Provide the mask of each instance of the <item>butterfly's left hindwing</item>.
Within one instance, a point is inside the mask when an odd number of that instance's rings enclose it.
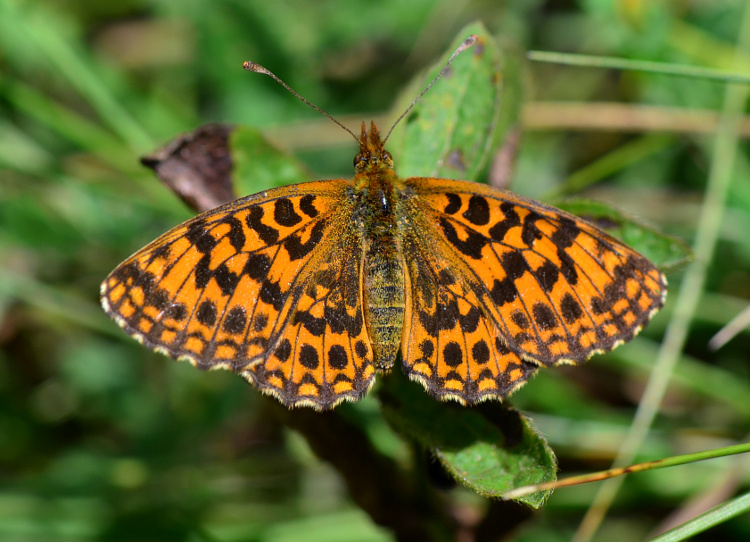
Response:
[[[150,348],[205,369],[222,368],[239,372],[267,393],[274,394],[286,405],[305,404],[328,409],[342,400],[360,398],[371,386],[374,373],[370,343],[363,320],[360,259],[354,256],[361,251],[361,234],[353,228],[345,180],[308,183],[272,190],[230,203],[185,222],[131,257],[112,272],[102,285],[102,300],[106,311],[129,333]]]
[[[509,348],[480,298],[467,283],[460,268],[446,255],[440,243],[425,242],[427,238],[418,235],[417,230],[425,234],[428,230],[417,228],[406,234],[404,241],[404,254],[407,267],[407,300],[404,331],[401,345],[404,370],[411,379],[419,381],[432,395],[440,399],[455,399],[463,403],[473,404],[486,399],[504,397],[521,385],[535,372],[538,366],[525,360]]]

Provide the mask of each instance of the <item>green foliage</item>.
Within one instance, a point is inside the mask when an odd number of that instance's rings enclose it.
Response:
[[[659,127],[627,124],[628,118],[606,117],[611,130],[572,128],[561,115],[540,119],[527,115],[511,189],[535,197],[564,189],[626,209],[622,215],[606,207],[568,209],[615,223],[625,239],[668,268],[686,255],[680,243],[656,230],[693,242],[716,126],[702,119],[697,132],[684,129],[684,114],[722,108],[724,88],[715,82],[650,74],[521,62],[513,50],[541,49],[721,68],[731,68],[743,2],[516,2],[475,4],[457,11],[452,2],[288,2],[269,9],[264,1],[65,3],[12,0],[0,2],[0,312],[0,537],[4,540],[202,540],[388,540],[394,536],[359,508],[376,487],[351,488],[359,472],[343,473],[322,463],[257,393],[232,374],[200,372],[146,351],[109,322],[98,307],[98,283],[118,262],[191,214],[137,159],[173,137],[210,121],[245,124],[234,133],[248,160],[236,169],[245,194],[308,176],[303,168],[249,129],[277,126],[278,144],[295,151],[316,178],[351,175],[352,141],[347,133],[319,138],[312,147],[300,141],[300,120],[317,123],[321,133],[331,134],[329,124],[266,78],[242,72],[241,61],[254,59],[284,78],[297,91],[357,131],[360,121],[413,98],[427,79],[414,76],[462,40],[467,23],[480,19],[488,34],[517,43],[458,58],[454,73],[469,77],[444,77],[427,95],[416,120],[398,127],[391,141],[402,174],[412,158],[438,163],[425,145],[462,149],[467,176],[482,180],[509,128],[517,123],[522,98],[529,114],[539,102],[578,104],[584,121],[599,101],[651,106]],[[542,436],[556,453],[562,475],[608,467],[633,415],[671,313],[670,304],[635,341],[584,366],[545,371],[511,398],[508,408],[491,405],[469,410],[432,401],[411,383],[408,402],[384,383],[365,401],[341,408],[336,428],[357,427],[375,467],[411,484],[401,492],[426,510],[445,512],[484,539],[499,538],[524,520],[519,540],[569,540],[591,500],[594,488],[561,489],[550,496],[541,515],[531,516],[475,493],[498,494],[507,486],[550,478],[556,469]],[[652,459],[746,439],[750,421],[743,390],[748,386],[748,334],[745,330],[716,353],[705,347],[709,338],[747,305],[750,261],[747,148],[741,147],[716,251],[674,383],[639,459]],[[671,513],[702,496],[745,491],[750,482],[739,464],[718,460],[629,477],[597,540],[642,540]],[[744,540],[750,530],[747,513],[705,533],[724,540]],[[433,106],[429,99],[449,100],[472,127],[469,133],[444,128],[452,110]],[[516,421],[516,447],[506,448],[508,433],[486,409]],[[474,491],[448,484],[435,471],[436,461]],[[670,276],[669,302],[680,294],[680,265]],[[493,147],[476,146],[493,132]],[[494,113],[476,117],[480,102]]]
[[[445,65],[449,57],[465,38],[473,34],[478,36],[478,42],[455,60],[442,78],[414,108],[404,121],[406,125],[395,133],[388,146],[393,155],[397,173],[402,177],[423,176],[475,180],[488,159],[499,113],[502,85],[500,52],[493,38],[481,24],[472,24],[460,30],[444,56],[416,84],[412,84],[404,95],[411,102]]]
[[[263,138],[261,133],[257,130],[247,126],[240,126],[231,132],[230,146],[234,167],[232,174],[232,183],[237,194],[241,196],[248,195],[270,188],[303,182],[311,180],[310,175],[301,164],[288,154],[276,148]]]
[[[379,393],[384,415],[404,438],[415,441],[436,456],[452,477],[470,489],[486,497],[502,497],[508,490],[525,485],[553,481],[556,477],[555,457],[545,441],[522,414],[504,405],[489,402],[474,408],[466,408],[452,403],[442,404],[429,397],[419,385],[408,382],[403,375],[393,374]],[[538,509],[545,501],[549,492],[541,492],[521,499],[526,504]]]

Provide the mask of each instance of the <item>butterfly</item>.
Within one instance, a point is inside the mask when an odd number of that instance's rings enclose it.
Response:
[[[149,348],[204,369],[231,369],[288,407],[307,406],[326,411],[345,400],[356,401],[368,393],[378,373],[390,372],[400,355],[403,370],[436,398],[470,405],[492,398],[502,399],[524,384],[540,367],[579,363],[632,338],[664,303],[667,280],[648,259],[585,220],[539,202],[473,182],[424,177],[400,178],[394,172],[393,161],[375,124],[362,124],[354,178],[314,181],[269,190],[227,203],[177,226],[123,262],[102,282],[101,295],[104,310],[128,333]]]

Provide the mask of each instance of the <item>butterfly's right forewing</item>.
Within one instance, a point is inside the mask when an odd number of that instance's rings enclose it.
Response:
[[[284,187],[241,199],[200,215],[161,237],[116,268],[102,285],[102,301],[107,312],[129,333],[148,347],[175,358],[186,359],[200,368],[223,368],[240,372],[265,392],[275,395],[287,405],[306,403],[325,409],[346,398],[359,398],[371,385],[374,373],[370,344],[362,318],[359,259],[351,256],[360,252],[360,235],[352,226],[350,207],[346,199],[348,182],[336,179]]]
[[[666,293],[666,279],[653,264],[635,251],[584,220],[559,210],[508,192],[503,192],[475,183],[437,179],[412,178],[405,182],[415,194],[415,205],[426,218],[423,228],[439,252],[453,262],[456,275],[479,299],[485,315],[490,318],[503,341],[524,359],[546,366],[584,361],[595,353],[609,350],[633,337],[663,304]]]

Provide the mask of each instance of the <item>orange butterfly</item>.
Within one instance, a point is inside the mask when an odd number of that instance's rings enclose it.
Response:
[[[363,122],[353,178],[309,182],[261,192],[218,207],[171,230],[118,266],[102,284],[102,304],[107,313],[127,332],[152,349],[204,369],[232,369],[286,405],[330,409],[344,400],[360,400],[374,383],[375,373],[390,371],[400,350],[405,372],[439,400],[453,399],[466,404],[507,396],[522,385],[539,367],[581,362],[632,338],[664,303],[666,280],[650,261],[586,221],[545,204],[472,182],[420,177],[401,179],[395,175],[391,158],[374,123],[368,132]],[[277,77],[255,64],[246,63],[246,68]],[[473,43],[470,37],[450,59]]]

